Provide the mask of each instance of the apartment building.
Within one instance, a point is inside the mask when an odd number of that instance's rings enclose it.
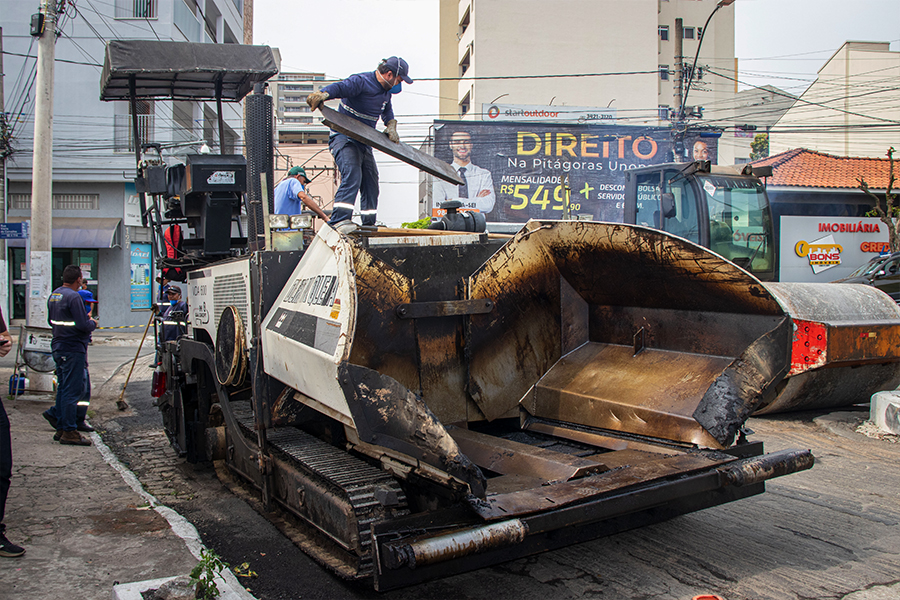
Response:
[[[62,270],[66,264],[80,264],[97,299],[102,326],[144,325],[147,321],[147,311],[154,293],[149,230],[141,225],[134,184],[135,160],[129,103],[99,101],[100,75],[107,41],[114,39],[143,39],[213,43],[241,43],[244,39],[244,12],[250,0],[112,0],[68,6],[60,15],[56,45],[52,183],[53,221],[52,288],[60,284]],[[13,134],[11,142],[14,152],[6,162],[8,182],[6,220],[14,223],[31,219],[31,189],[34,113],[34,75],[38,43],[30,34],[31,15],[38,11],[38,2],[0,0],[3,23],[5,108]],[[176,161],[189,150],[196,151],[205,141],[216,153],[222,145],[226,152],[242,152],[242,106],[223,103],[226,124],[224,139],[219,141],[214,103],[161,101],[137,103],[141,140],[161,143],[166,161]],[[27,276],[25,247],[21,240],[7,248],[11,297],[6,312],[13,319],[24,319]]]
[[[312,181],[309,186],[309,193],[326,210],[330,209],[338,186],[334,161],[328,147],[329,128],[323,124],[320,117],[315,116],[306,102],[307,95],[336,81],[327,79],[325,73],[282,72],[269,81],[269,91],[273,98],[275,159],[275,176],[276,182],[285,176],[291,166],[303,165]],[[329,106],[337,108],[337,101],[330,101]]]
[[[676,49],[676,19],[682,19],[682,59],[690,65],[697,52],[704,25],[715,9],[719,0],[570,0],[550,3],[538,0],[440,0],[440,111],[442,119],[486,120],[483,107],[499,102],[514,105],[609,108],[620,125],[669,126],[678,106],[677,90],[681,75]],[[713,16],[705,33],[686,107],[692,125],[734,126],[731,119],[736,82],[736,62],[734,54],[734,8],[724,5]],[[733,144],[720,146],[719,163],[733,163]]]

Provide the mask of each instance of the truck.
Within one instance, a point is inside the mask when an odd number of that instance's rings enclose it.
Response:
[[[162,375],[156,399],[169,441],[190,463],[210,464],[242,484],[306,552],[339,576],[368,582],[381,592],[565,546],[763,493],[767,480],[810,469],[816,460],[807,448],[768,453],[745,426],[746,418],[778,401],[798,360],[807,370],[832,359],[834,338],[860,333],[858,328],[811,328],[801,355],[796,342],[813,310],[803,300],[870,302],[875,289],[844,285],[846,296],[835,298],[813,283],[774,291],[741,266],[682,236],[639,224],[532,220],[511,236],[475,232],[365,228],[346,234],[323,224],[310,242],[303,216],[271,215],[271,100],[262,89],[275,64],[268,47],[114,40],[108,44],[100,91],[103,100],[246,101],[247,155],[187,154],[183,164],[164,165],[136,138],[136,185],[161,269],[184,284],[191,324],[177,340],[159,344]],[[883,320],[867,324],[875,335],[855,338],[844,365],[872,359],[896,332]],[[415,164],[417,151],[405,146],[396,152]]]

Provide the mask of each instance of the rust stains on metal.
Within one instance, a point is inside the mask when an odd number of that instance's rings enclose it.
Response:
[[[545,481],[564,481],[607,470],[599,460],[574,456],[465,429],[449,426],[448,431],[459,446],[461,451],[480,467],[502,474],[528,475],[541,478]]]
[[[470,507],[485,520],[491,521],[516,517],[565,506],[606,493],[624,491],[632,486],[645,484],[666,478],[690,474],[710,469],[735,460],[733,457],[718,453],[676,453],[670,456],[663,456],[633,451],[622,451],[631,453],[632,457],[646,459],[630,464],[625,464],[602,473],[567,482],[556,483],[536,488],[511,492],[506,494],[489,495],[484,500],[470,501]]]
[[[692,416],[710,383],[730,364],[729,358],[652,349],[648,349],[634,357],[632,347],[606,344],[588,343],[560,360],[538,383],[524,406],[533,416],[655,438],[686,442],[708,447],[720,447],[719,443],[707,433]]]
[[[900,308],[889,296],[870,286],[847,284],[791,283],[767,283],[767,287],[794,321],[791,368],[787,381],[776,398],[761,407],[756,414],[765,414],[796,410],[829,408],[867,401],[876,391],[896,388],[900,381]]]
[[[353,244],[353,262],[356,273],[357,319],[349,362],[365,365],[395,379],[411,390],[420,390],[419,374],[415,353],[409,351],[416,346],[415,326],[412,321],[399,319],[392,313],[395,306],[413,301],[412,280],[375,257],[359,244]]]
[[[777,384],[782,381],[789,368],[791,326],[789,318],[784,318],[782,323],[761,337],[752,344],[718,376],[704,395],[693,416],[723,447],[731,444],[739,428],[752,413],[775,397]]]
[[[728,484],[738,486],[750,485],[774,478],[809,469],[815,464],[815,458],[809,450],[785,450],[751,458],[724,467],[719,470]]]
[[[529,533],[527,524],[517,519],[452,532],[432,538],[384,545],[385,562],[389,569],[396,569],[406,566],[411,569],[421,566],[442,562],[467,556],[506,546],[523,542]]]
[[[493,298],[496,309],[487,315],[470,315],[466,341],[470,368],[469,392],[489,420],[505,414],[521,399],[532,414],[556,420],[712,447],[726,446],[749,412],[770,397],[776,374],[786,372],[790,331],[777,326],[784,321],[784,310],[759,281],[717,255],[691,243],[654,230],[616,224],[573,222],[531,222],[469,278],[470,298]],[[643,329],[640,354],[634,356],[634,335]],[[756,343],[755,351],[743,356]]]
[[[484,497],[486,480],[481,472],[459,449],[457,444],[423,401],[395,380],[370,369],[344,362],[339,368],[339,382],[345,395],[361,440],[374,445],[379,445],[400,452],[434,467],[469,485],[472,495]]]

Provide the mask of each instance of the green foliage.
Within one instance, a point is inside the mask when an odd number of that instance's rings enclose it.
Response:
[[[228,565],[213,551],[205,549],[201,549],[201,560],[192,570],[190,574],[191,580],[196,586],[196,597],[201,600],[215,600],[220,594],[215,579]]]
[[[412,222],[402,223],[402,228],[419,229],[426,229],[431,222],[431,217],[425,217],[425,218]]]
[[[756,160],[768,157],[769,155],[769,139],[768,134],[757,134],[751,143],[751,147],[750,160]]]

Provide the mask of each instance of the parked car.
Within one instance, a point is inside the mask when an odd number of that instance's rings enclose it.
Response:
[[[846,277],[835,281],[835,283],[857,283],[871,285],[883,291],[893,298],[896,302],[900,303],[900,252],[882,255],[871,259],[866,263],[858,268]]]

